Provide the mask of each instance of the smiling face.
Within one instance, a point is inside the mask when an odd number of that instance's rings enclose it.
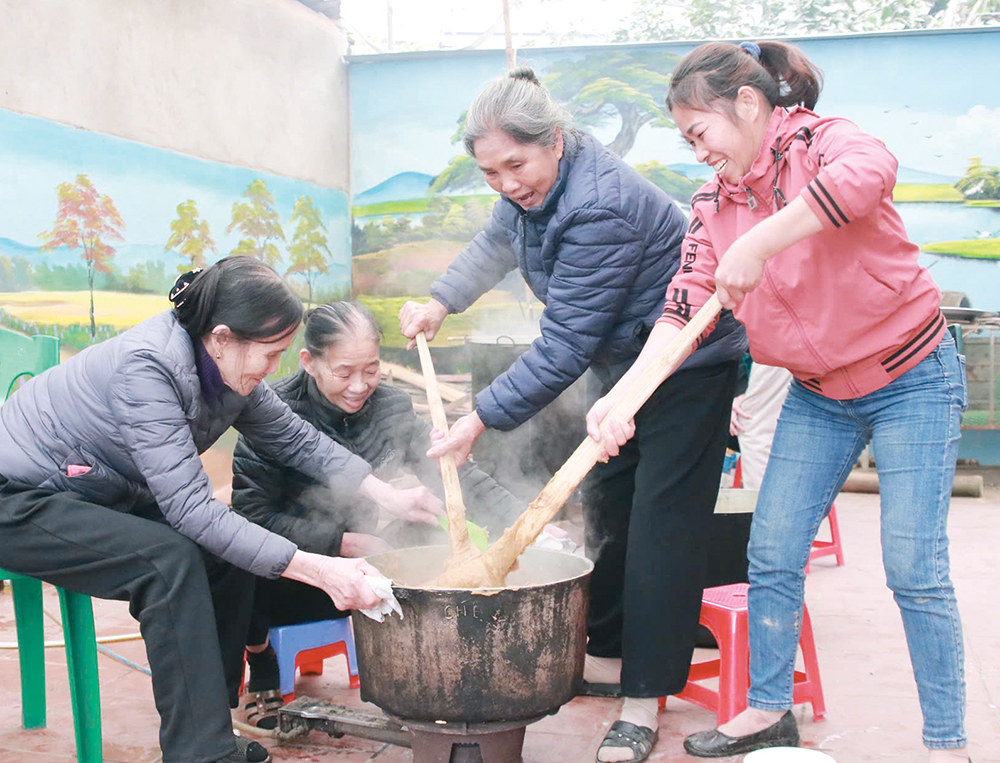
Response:
[[[557,179],[559,162],[563,154],[563,139],[561,130],[557,128],[555,144],[550,148],[532,143],[522,143],[516,140],[508,133],[499,129],[492,130],[476,140],[474,144],[475,159],[488,185],[524,209],[540,206]]]
[[[290,346],[295,336],[295,331],[290,331],[272,341],[239,340],[224,326],[217,326],[206,342],[206,348],[214,359],[224,383],[231,389],[243,396],[248,396],[264,378],[277,370],[281,355]]]
[[[722,179],[731,184],[736,184],[750,169],[759,154],[761,142],[770,118],[770,108],[761,108],[763,100],[754,88],[742,87],[737,95],[732,116],[721,111],[680,105],[674,106],[670,114],[682,135],[694,151],[698,161],[711,166]]]
[[[319,390],[329,402],[347,413],[354,413],[360,410],[380,383],[380,343],[374,338],[350,334],[336,344],[327,347],[321,355],[314,356],[306,349],[300,350],[300,362],[305,371],[314,379]]]

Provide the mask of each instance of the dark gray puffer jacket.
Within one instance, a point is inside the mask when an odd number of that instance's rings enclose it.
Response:
[[[372,503],[357,496],[339,494],[322,483],[259,453],[241,436],[234,454],[233,507],[247,518],[290,539],[304,550],[338,556],[344,531],[374,533],[379,513]],[[274,392],[298,415],[369,464],[377,477],[388,481],[409,472],[442,498],[443,489],[438,462],[425,456],[430,444],[431,425],[416,415],[409,394],[386,383],[380,384],[359,411],[349,415],[328,401],[318,389],[312,377],[302,370],[274,384]],[[486,527],[494,541],[526,506],[471,462],[458,470],[469,518]]]
[[[197,373],[194,344],[171,310],[144,321],[115,338],[100,343],[33,379],[0,406],[0,475],[17,484],[59,492],[70,491],[91,502],[123,511],[154,500],[171,527],[226,561],[263,577],[277,577],[284,571],[296,549],[293,543],[250,522],[212,496],[212,486],[199,458],[231,425],[275,459],[320,479],[329,474],[346,491],[355,490],[371,468],[298,417],[263,383],[244,398],[226,386],[216,401],[205,400]],[[81,466],[86,472],[69,477],[69,466]]]
[[[605,385],[613,384],[638,355],[665,302],[667,285],[681,263],[681,246],[687,220],[668,196],[588,134],[568,134],[556,181],[541,206],[525,211],[505,197],[497,202],[488,223],[429,290],[451,312],[462,312],[516,267],[532,291],[545,306],[541,319],[541,335],[509,369],[475,397],[476,408],[485,426],[505,431],[525,422],[565,390],[590,366]],[[739,358],[746,350],[745,331],[728,310],[724,312],[713,332],[681,367],[692,368]]]

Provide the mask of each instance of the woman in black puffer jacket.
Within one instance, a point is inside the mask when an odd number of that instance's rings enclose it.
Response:
[[[438,462],[424,455],[430,443],[431,426],[414,412],[410,395],[380,380],[380,331],[370,311],[357,302],[339,302],[320,306],[308,314],[305,325],[305,347],[300,353],[301,370],[273,385],[274,392],[300,417],[370,465],[375,476],[387,481],[410,474],[438,495],[444,495]],[[234,452],[232,507],[246,518],[294,542],[301,549],[331,556],[359,557],[390,548],[448,541],[444,531],[424,523],[396,521],[374,536],[379,517],[379,507],[368,500],[336,490],[257,451],[241,436]],[[247,687],[252,696],[252,720],[265,727],[275,724],[274,709],[280,706],[277,671],[273,650],[267,648],[267,627],[348,616],[349,612],[338,610],[331,601],[302,584],[283,585],[259,578],[248,650],[252,676]],[[470,519],[485,527],[491,538],[498,538],[526,506],[471,462],[458,471]]]

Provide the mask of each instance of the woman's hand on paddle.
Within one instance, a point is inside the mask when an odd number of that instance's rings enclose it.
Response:
[[[454,453],[456,468],[464,465],[478,436],[486,429],[477,412],[473,411],[455,422],[451,427],[447,437],[438,429],[432,430],[431,435],[432,445],[426,455],[431,458],[438,459],[448,453]]]
[[[606,463],[610,457],[618,456],[621,447],[635,434],[635,426],[634,419],[624,422],[614,418],[607,418],[608,414],[617,401],[609,394],[599,399],[588,412],[586,419],[588,435],[603,446],[598,457],[600,461]]]
[[[724,254],[715,272],[716,289],[723,307],[732,310],[744,299],[747,294],[757,287],[762,279],[767,256],[756,243],[757,238],[752,231],[739,237]]]
[[[381,575],[377,569],[363,559],[349,559],[341,557],[330,557],[298,550],[281,576],[306,583],[321,589],[329,595],[338,609],[344,611],[352,609],[368,609],[377,605],[380,600],[364,578],[365,574],[377,576]]]
[[[448,314],[447,308],[435,299],[431,299],[426,303],[420,303],[409,301],[404,304],[399,313],[400,331],[411,340],[407,343],[407,351],[416,348],[416,334],[422,331],[428,342],[434,338]]]

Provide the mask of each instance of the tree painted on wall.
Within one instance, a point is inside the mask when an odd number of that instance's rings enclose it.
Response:
[[[90,296],[90,313],[91,337],[96,336],[96,327],[93,296],[95,271],[106,273],[112,269],[109,263],[117,250],[106,241],[111,240],[123,241],[121,230],[125,228],[125,224],[111,198],[98,192],[86,174],[78,174],[74,183],[64,182],[57,187],[58,207],[55,225],[52,230],[43,232],[38,236],[44,241],[38,251],[48,251],[64,246],[73,249],[83,249],[82,258],[87,263],[87,277]]]
[[[311,308],[314,284],[320,274],[329,274],[328,261],[332,256],[326,235],[326,228],[322,221],[322,216],[309,195],[302,195],[296,202],[291,217],[291,223],[295,228],[288,251],[292,264],[286,272],[286,277],[297,274],[304,278],[308,287],[308,303]]]
[[[206,251],[217,251],[215,243],[211,237],[209,223],[205,220],[199,220],[196,201],[189,199],[177,206],[178,217],[170,223],[171,234],[166,245],[165,250],[176,249],[184,257],[190,261],[190,268],[204,267],[206,263]],[[182,272],[188,269],[188,265],[178,265],[178,271]]]
[[[473,190],[485,184],[482,174],[474,158],[463,152],[450,160],[448,166],[432,181],[428,193],[437,194],[449,191]],[[467,109],[456,119],[457,129],[450,139],[453,145],[460,143],[463,138],[467,115]]]
[[[264,181],[256,178],[241,195],[247,200],[234,202],[232,209],[232,219],[226,230],[227,235],[235,229],[239,231],[243,237],[232,251],[232,255],[250,255],[274,267],[282,258],[278,248],[274,241],[278,240],[285,241],[285,236],[275,206],[275,200]]]
[[[632,148],[639,130],[648,124],[654,127],[674,127],[665,110],[665,99],[669,86],[671,72],[679,59],[675,55],[662,51],[622,51],[596,53],[580,59],[566,59],[553,64],[543,80],[556,100],[566,104],[576,123],[583,127],[598,127],[616,119],[620,121],[619,131],[606,148],[623,158]]]

